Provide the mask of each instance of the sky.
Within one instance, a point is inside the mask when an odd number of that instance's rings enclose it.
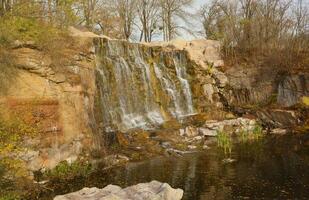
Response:
[[[202,6],[203,5],[210,1],[211,0],[194,0],[192,7],[188,8],[188,11],[191,13],[196,13],[197,9],[198,11]],[[190,40],[198,38],[202,38],[204,36],[198,35],[194,36],[190,34],[185,31],[181,30],[180,32],[180,36],[179,36],[175,39],[181,39]],[[194,27],[192,27],[193,30],[197,32],[202,30],[202,26],[201,22],[197,19],[193,19],[192,25],[193,23],[194,25]],[[161,41],[163,40],[162,35],[158,35],[160,36],[154,36],[153,41]],[[139,31],[138,31],[134,33],[134,37],[133,41],[136,40],[136,42],[139,38]],[[187,26],[184,22],[180,22],[182,26]]]
[[[196,12],[196,10],[200,9],[202,6],[211,1],[212,0],[194,0],[194,3],[192,7],[188,9],[192,12]],[[177,38],[179,38],[187,40],[190,40],[203,37],[204,36],[199,35],[195,36],[193,36],[185,32],[182,32],[182,35]],[[195,19],[195,22],[193,22],[195,25],[194,30],[197,31],[201,31],[203,27],[202,26],[201,22],[197,19]],[[303,0],[303,2],[309,9],[309,0]],[[299,1],[297,0],[292,0],[292,3],[296,4]]]
[[[197,9],[198,10],[204,5],[211,0],[194,0],[193,4],[191,8],[188,8],[188,11],[191,13],[196,13]],[[202,35],[196,35],[194,36],[190,34],[185,31],[180,31],[181,33],[181,35],[176,38],[181,39],[190,40],[203,37]],[[193,23],[194,25],[194,26],[189,28],[193,29],[193,31],[198,32],[202,30],[202,26],[201,22],[197,19],[193,19],[192,25]],[[186,24],[183,24],[183,26],[186,26]]]
[[[188,11],[192,13],[194,13],[202,7],[202,6],[211,1],[212,0],[194,0],[192,7],[188,8]],[[181,35],[176,38],[178,38],[188,40],[196,39],[197,38],[201,38],[205,36],[201,35],[196,35],[194,36],[184,31],[180,31]],[[197,17],[195,20],[194,18],[192,24],[194,24],[194,26],[192,28],[193,31],[196,32],[202,31],[203,29],[201,22]],[[307,6],[309,7],[309,0],[303,0],[303,3]],[[153,39],[158,41],[162,40],[162,38],[161,36],[158,36]],[[183,26],[185,26],[187,25],[183,22],[181,22]],[[295,3],[298,1],[296,0],[292,0],[293,3]]]

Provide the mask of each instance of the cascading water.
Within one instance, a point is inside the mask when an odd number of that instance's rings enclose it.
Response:
[[[187,79],[186,78],[187,75],[185,66],[180,66],[181,60],[177,62],[177,61],[174,60],[177,76],[180,81],[185,98],[187,102],[187,112],[188,114],[192,114],[194,111],[193,112],[193,107],[191,91],[189,83]]]
[[[138,44],[130,44],[125,42],[102,39],[96,48],[97,78],[96,82],[98,89],[99,106],[103,125],[106,131],[112,130],[116,130],[126,131],[132,128],[152,129],[170,119],[171,118],[180,118],[184,116],[193,114],[194,110],[190,85],[188,78],[189,76],[186,71],[187,64],[184,55],[180,52],[166,52],[162,51],[153,56],[151,47],[145,48]]]

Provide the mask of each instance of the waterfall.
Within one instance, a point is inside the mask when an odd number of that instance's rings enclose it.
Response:
[[[159,68],[157,64],[154,65],[156,75],[160,81],[162,87],[166,90],[167,94],[171,97],[174,105],[174,107],[169,107],[170,112],[172,113],[174,117],[176,117],[182,115],[183,111],[181,109],[179,99],[179,95],[177,92],[175,84],[173,83],[172,82],[169,77],[167,78],[164,77],[162,72],[160,68]]]
[[[147,49],[143,48],[138,44],[131,44],[121,41],[102,40],[96,51],[96,61],[97,75],[96,82],[98,89],[99,104],[102,121],[105,131],[114,130],[126,131],[133,128],[152,129],[157,127],[171,117],[180,118],[184,116],[193,114],[194,110],[190,85],[188,78],[189,76],[186,71],[187,65],[186,58],[180,53],[168,53],[163,51],[157,56],[151,55],[151,46]],[[167,62],[169,58],[174,62]]]
[[[183,92],[185,96],[185,98],[187,102],[187,113],[189,114],[193,114],[194,111],[193,108],[192,98],[190,86],[188,80],[185,78],[187,74],[186,72],[186,68],[185,67],[181,67],[178,62],[174,60],[176,70],[178,79],[179,79],[182,86]]]

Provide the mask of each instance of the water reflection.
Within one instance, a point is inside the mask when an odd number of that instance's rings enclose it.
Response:
[[[126,166],[106,171],[98,171],[89,177],[78,180],[72,180],[72,184],[58,185],[55,189],[55,193],[59,194],[80,189],[83,187],[89,187],[94,186],[102,188],[108,184],[116,184],[124,187],[143,182],[154,180],[166,182],[175,187],[184,189],[185,193],[183,199],[188,200],[237,199],[309,199],[309,147],[304,144],[309,142],[309,136],[305,136],[299,137],[286,136],[279,138],[270,137],[256,142],[235,145],[232,154],[232,158],[237,160],[235,162],[226,164],[222,162],[224,156],[220,150],[215,146],[205,152],[199,153],[189,154],[183,157],[171,158],[164,158],[162,157],[139,163],[131,163]]]

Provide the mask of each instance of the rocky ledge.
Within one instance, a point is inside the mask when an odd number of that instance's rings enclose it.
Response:
[[[82,190],[72,193],[55,197],[54,200],[180,200],[183,195],[183,189],[173,189],[169,184],[165,183],[161,183],[157,181],[153,181],[148,183],[142,183],[122,189],[121,187],[114,185],[109,185],[103,188],[104,189],[99,189],[95,187],[91,188],[83,188]]]

